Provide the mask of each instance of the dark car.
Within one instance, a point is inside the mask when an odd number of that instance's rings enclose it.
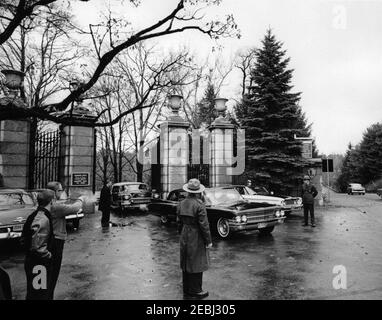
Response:
[[[34,201],[32,195],[24,190],[20,189],[0,189],[0,240],[5,239],[19,238],[22,232],[23,226],[28,216],[35,210],[36,206]]]
[[[208,219],[210,224],[211,230],[215,232],[222,238],[227,238],[234,232],[240,231],[259,230],[260,233],[265,234],[271,233],[276,225],[283,222],[285,218],[280,206],[264,203],[251,203],[243,199],[239,193],[235,189],[228,187],[217,187],[213,188],[206,188],[203,195],[206,204]],[[166,200],[158,199],[153,199],[151,204],[149,204],[149,210],[152,214],[160,216],[162,224],[167,224],[176,221],[176,208],[179,202],[187,196],[187,192],[182,189],[176,189],[169,193]]]
[[[147,206],[151,201],[151,193],[148,188],[147,184],[139,182],[121,182],[112,185],[112,200],[111,209],[123,211],[130,208],[143,210],[145,211],[147,210]]]

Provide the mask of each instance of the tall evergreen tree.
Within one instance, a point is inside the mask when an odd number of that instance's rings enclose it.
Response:
[[[349,183],[354,183],[361,182],[360,168],[362,163],[360,149],[359,151],[359,146],[353,147],[350,142],[348,145],[348,149],[346,152],[342,165],[341,172],[336,182],[338,187],[341,192],[345,192]]]
[[[377,123],[370,126],[363,135],[363,138],[360,144],[359,149],[361,160],[359,164],[360,166],[359,170],[360,178],[360,183],[367,184],[373,181],[375,181],[382,177],[382,123]]]
[[[214,86],[212,83],[209,83],[205,91],[204,97],[202,99],[198,104],[197,107],[197,114],[198,124],[199,128],[201,124],[210,125],[214,120],[216,118],[215,103],[214,99],[216,98],[216,94]]]
[[[298,104],[300,99],[300,93],[292,93],[291,79],[293,70],[288,69],[289,58],[285,57],[286,51],[282,49],[282,43],[276,40],[271,30],[268,30],[262,42],[262,47],[256,51],[256,60],[251,71],[251,85],[247,94],[236,108],[235,112],[241,125],[246,131],[246,149],[247,153],[246,170],[248,177],[253,179],[255,183],[267,186],[277,192],[293,192],[300,182],[303,167],[306,163],[301,157],[301,143],[294,139],[294,135],[301,136],[310,135],[310,128],[307,124],[304,114]]]

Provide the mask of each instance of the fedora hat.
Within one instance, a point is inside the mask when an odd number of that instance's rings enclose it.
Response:
[[[183,185],[183,190],[184,190],[190,193],[201,193],[205,190],[205,186],[201,184],[199,180],[194,178],[187,181],[189,182]]]

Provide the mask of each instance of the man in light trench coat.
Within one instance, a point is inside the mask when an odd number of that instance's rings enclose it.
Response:
[[[208,219],[205,205],[199,197],[205,188],[198,179],[190,179],[188,183],[183,186],[183,189],[188,192],[187,198],[180,202],[177,208],[177,220],[180,234],[180,265],[183,272],[183,292],[185,298],[191,298],[202,299],[208,296],[208,292],[202,290],[202,282],[203,272],[207,270],[209,266],[209,255],[208,248],[212,248],[212,242]]]

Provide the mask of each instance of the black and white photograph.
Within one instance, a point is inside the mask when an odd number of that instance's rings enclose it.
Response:
[[[153,319],[181,319],[186,316],[233,317],[240,313],[240,301],[283,300],[382,300],[382,18],[382,0],[0,0],[0,300],[102,300],[145,301],[138,312]]]

